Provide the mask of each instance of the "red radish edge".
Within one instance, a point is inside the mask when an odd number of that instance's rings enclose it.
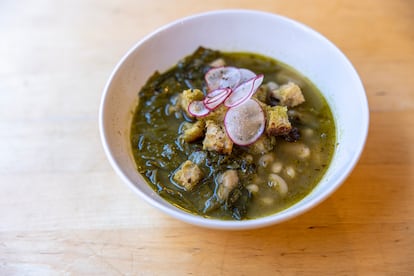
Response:
[[[205,107],[211,111],[215,109],[222,103],[223,103],[226,98],[226,96],[222,97],[213,101],[205,101],[204,103]]]
[[[206,102],[212,102],[222,98],[222,97],[226,97],[233,91],[229,88],[224,88],[226,89],[218,89],[213,91],[206,96],[203,101]]]
[[[234,107],[239,105],[247,101],[257,90],[261,84],[264,78],[263,74],[260,74],[242,83],[234,89],[232,94],[225,100],[224,105],[227,107]],[[239,96],[238,92],[239,93],[244,92],[240,90],[245,86],[247,85],[251,86],[251,89],[247,90],[248,91],[245,95]],[[236,97],[236,101],[232,102],[232,101]],[[241,98],[237,99],[238,95],[239,97]]]
[[[206,107],[203,101],[192,101],[188,106],[188,111],[192,116],[199,117],[203,117],[209,114],[211,110]],[[199,110],[197,110],[197,106],[195,105],[198,105]]]
[[[218,88],[214,90],[213,90],[209,92],[208,92],[206,97],[214,97],[218,95],[220,95],[227,92],[227,91],[232,89],[229,88]]]
[[[223,93],[216,95],[213,97],[208,97],[208,96],[203,100],[204,104],[208,109],[213,110],[219,106],[219,105],[225,101],[232,92],[232,90],[231,89],[227,89],[223,91]]]

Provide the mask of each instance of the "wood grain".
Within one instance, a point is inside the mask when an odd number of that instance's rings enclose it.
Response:
[[[19,1],[3,0],[0,4],[0,275],[258,275],[414,275],[414,76],[414,2],[409,0],[293,1],[238,0],[182,1],[135,1],[129,0]],[[104,155],[99,138],[97,116],[102,89],[112,69],[124,53],[138,40],[162,25],[178,18],[199,12],[225,8],[241,8],[262,10],[280,14],[300,21],[319,31],[343,50],[358,71],[365,86],[370,106],[370,128],[366,147],[357,166],[341,188],[324,202],[309,212],[285,223],[258,230],[236,232],[201,229],[172,219],[137,198],[115,174]]]

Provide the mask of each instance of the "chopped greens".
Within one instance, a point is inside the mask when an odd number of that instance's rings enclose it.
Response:
[[[319,91],[310,81],[288,66],[272,59],[251,53],[226,53],[200,47],[191,55],[184,58],[166,72],[155,72],[139,92],[139,103],[135,111],[131,127],[131,142],[138,171],[144,176],[151,187],[162,197],[179,208],[201,216],[229,220],[251,219],[279,212],[300,200],[314,188],[325,172],[332,157],[335,146],[335,125],[329,107]],[[244,132],[250,136],[249,143],[240,142],[229,133],[229,128],[239,130],[238,125],[251,125],[246,122],[250,116],[240,122],[242,113],[227,118],[229,126],[224,125],[227,111],[233,113],[251,101],[255,102],[253,110],[264,113],[256,119],[258,126],[251,126],[252,131],[261,131],[256,134],[244,128]],[[261,82],[254,83],[259,77]],[[239,95],[234,91],[242,91]]]

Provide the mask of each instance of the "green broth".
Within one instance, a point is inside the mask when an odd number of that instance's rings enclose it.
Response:
[[[183,210],[206,217],[225,219],[250,219],[275,213],[288,207],[305,197],[318,183],[326,171],[332,157],[335,146],[335,124],[330,109],[320,92],[308,79],[287,65],[275,60],[255,54],[247,53],[227,53],[200,48],[196,52],[180,61],[174,67],[163,73],[155,72],[139,93],[139,103],[135,111],[131,127],[131,142],[138,171],[146,178],[149,185],[166,200]],[[209,63],[222,57],[227,66],[247,68],[256,73],[262,73],[265,77],[264,83],[271,81],[282,83],[292,81],[300,86],[306,101],[302,104],[290,109],[291,123],[299,130],[300,138],[297,142],[288,142],[277,136],[275,148],[268,154],[272,160],[267,167],[258,165],[266,158],[263,154],[252,154],[246,147],[234,146],[231,156],[211,152],[203,151],[202,140],[188,143],[178,139],[183,121],[193,122],[185,112],[174,108],[177,104],[178,96],[184,89],[195,88],[207,92],[204,75],[210,68]],[[214,208],[207,208],[216,191],[215,176],[227,169],[237,169],[244,198],[243,205],[232,209],[225,205]],[[187,191],[176,185],[172,180],[172,176],[178,167],[187,159],[194,160],[199,163],[204,176],[200,183],[191,191]],[[269,185],[266,176],[280,168],[279,175],[286,181],[289,189],[287,195],[282,197]],[[304,145],[311,151],[308,158],[299,158],[296,154],[298,145]],[[253,184],[259,188],[258,192],[244,189]],[[240,209],[245,211],[240,215]]]

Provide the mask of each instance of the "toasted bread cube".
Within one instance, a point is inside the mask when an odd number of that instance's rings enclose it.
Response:
[[[203,174],[201,170],[196,164],[189,160],[186,160],[179,168],[175,173],[173,177],[173,180],[185,189],[185,190],[190,191],[197,185],[202,178]]]
[[[301,90],[299,86],[293,82],[289,82],[289,83],[282,85],[278,88],[274,90],[270,91],[270,97],[277,99],[281,105],[289,107],[293,107],[298,105],[304,102],[305,100]]]
[[[211,120],[206,120],[206,132],[205,137],[203,141],[203,150],[214,151],[223,154],[231,154],[233,146],[233,142],[227,135],[227,134],[222,126],[218,125],[215,121]]]
[[[180,95],[180,99],[179,100],[181,108],[186,112],[188,116],[193,117],[188,111],[188,107],[191,102],[194,101],[202,100],[204,97],[204,95],[202,91],[198,89],[186,89],[188,90],[184,90]]]
[[[206,121],[211,120],[218,122],[223,122],[226,112],[229,109],[222,104],[221,104],[207,115],[204,117],[198,119]]]
[[[282,135],[289,133],[292,128],[291,124],[288,118],[287,110],[287,106],[272,106],[274,107],[269,107],[267,110],[267,114],[266,133],[271,136]]]
[[[190,123],[186,122],[183,127],[183,132],[181,137],[187,142],[189,143],[194,141],[202,137],[203,137],[204,133],[205,123],[204,121],[197,121],[194,123]]]

